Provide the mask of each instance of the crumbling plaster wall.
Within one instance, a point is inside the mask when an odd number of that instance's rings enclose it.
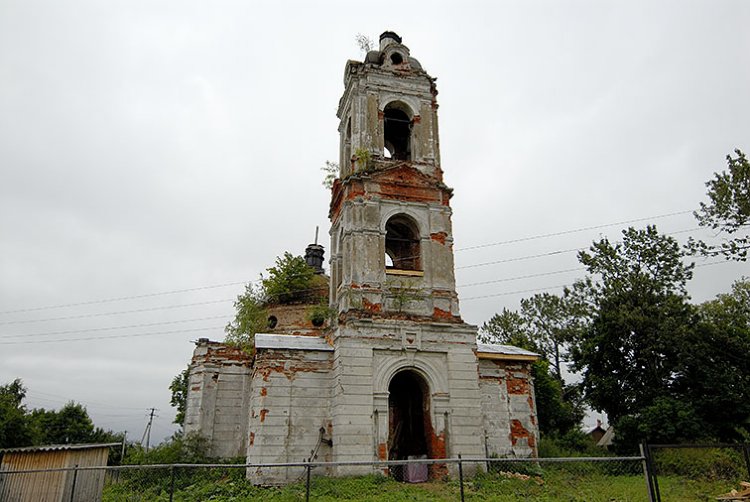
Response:
[[[536,456],[539,435],[533,383],[529,362],[509,361],[479,358],[479,387],[480,387],[486,447],[486,451],[489,456],[508,457],[523,457]]]
[[[362,307],[381,311],[400,312],[417,315],[430,316],[436,315],[459,316],[458,300],[456,295],[452,246],[451,208],[441,204],[406,204],[378,198],[374,199],[357,199],[345,202],[348,207],[334,224],[331,231],[339,241],[334,245],[341,250],[332,260],[333,274],[332,288],[337,288],[331,294],[338,299],[339,312]],[[421,275],[401,276],[386,272],[385,251],[386,223],[393,215],[404,214],[413,219],[419,229],[421,266],[423,271]],[[412,290],[414,298],[406,304],[394,304],[395,296],[392,288]]]
[[[331,437],[330,405],[332,352],[310,350],[274,349],[259,349],[256,354],[251,387],[248,432],[247,463],[278,463],[301,462],[313,457],[320,461],[331,461],[331,448],[327,442]],[[298,478],[305,470],[297,467],[251,468],[248,472],[248,478],[262,484],[281,484]]]
[[[439,143],[437,111],[433,81],[427,74],[421,71],[395,71],[352,61],[348,61],[345,72],[345,91],[342,97],[337,114],[341,120],[339,128],[341,145],[347,144],[347,131],[351,123],[351,137],[348,141],[350,148],[341,148],[340,173],[341,179],[354,172],[354,166],[351,158],[343,158],[344,152],[354,153],[359,149],[368,149],[374,158],[382,157],[384,149],[384,109],[391,102],[398,101],[408,106],[412,123],[411,146],[412,160],[418,168],[426,174],[433,175],[439,170]],[[394,72],[399,76],[394,79]]]
[[[250,380],[250,356],[240,349],[203,339],[198,342],[189,368],[188,387],[184,428],[185,433],[198,433],[208,441],[208,456],[218,458],[228,458],[244,456],[246,448],[247,417]]]
[[[431,437],[427,438],[436,456],[482,456],[484,452],[481,436],[476,433],[482,429],[482,422],[475,350],[475,328],[464,324],[412,323],[384,320],[356,320],[339,327],[334,339],[332,416],[334,439],[333,452],[335,461],[370,460],[383,460],[387,454],[388,428],[388,386],[395,373],[404,370],[412,370],[423,376],[429,387]],[[346,466],[335,471],[340,475],[360,474],[372,471],[370,467]]]

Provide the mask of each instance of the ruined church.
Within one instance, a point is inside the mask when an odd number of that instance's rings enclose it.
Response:
[[[462,321],[455,281],[450,199],[453,191],[443,182],[439,145],[436,83],[394,32],[381,34],[379,49],[368,52],[363,62],[347,61],[344,73],[344,91],[339,103],[340,170],[331,190],[328,275],[324,270],[323,246],[315,244],[307,247],[305,258],[325,283],[332,316],[324,320],[310,317],[311,303],[270,303],[267,332],[254,335],[254,354],[204,338],[197,341],[190,368],[184,432],[197,432],[207,439],[211,457],[245,457],[248,463],[283,463],[307,460],[340,462],[422,458],[534,456],[539,435],[530,366],[538,355],[512,346],[484,344],[477,341],[477,328]],[[250,469],[247,477],[263,484],[283,483],[299,478],[300,467]],[[328,476],[373,473],[371,465],[327,466]],[[430,468],[431,476],[446,474],[444,465]]]

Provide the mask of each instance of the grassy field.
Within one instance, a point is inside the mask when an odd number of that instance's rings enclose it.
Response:
[[[548,472],[542,477],[532,477],[527,480],[496,474],[482,474],[468,480],[464,483],[465,499],[471,501],[495,501],[502,502],[531,501],[600,502],[640,502],[648,500],[644,478],[636,475],[606,476],[591,474],[578,475],[565,472]],[[334,478],[314,477],[311,486],[311,501],[370,501],[374,502],[425,501],[457,501],[461,495],[458,481],[434,482],[419,484],[400,483],[383,476],[373,475],[353,478]],[[204,475],[180,479],[176,485],[174,501],[186,502],[201,501],[232,502],[255,501],[298,501],[306,499],[304,483],[297,483],[281,488],[257,488],[243,479],[241,470],[234,470],[208,480]],[[680,477],[659,478],[663,502],[702,501],[715,501],[715,496],[728,491],[734,486],[729,482],[688,480]],[[103,502],[114,502],[169,501],[167,479],[158,482],[130,479],[105,487]]]

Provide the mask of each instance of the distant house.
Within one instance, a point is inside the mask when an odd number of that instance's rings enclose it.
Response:
[[[597,420],[597,424],[595,428],[591,430],[588,434],[591,438],[593,442],[598,444],[599,442],[606,433],[606,429],[603,428],[601,420]]]
[[[605,433],[602,437],[597,443],[597,446],[601,447],[606,448],[610,447],[613,443],[613,441],[615,436],[615,432],[614,428],[611,424],[607,429]]]
[[[105,470],[90,470],[74,471],[75,467],[87,467],[106,466],[110,447],[117,446],[121,443],[107,443],[105,444],[76,444],[39,446],[4,449],[0,450],[0,501],[27,502],[97,502],[101,500],[105,474]],[[8,471],[41,471],[45,472],[23,472],[16,474]]]

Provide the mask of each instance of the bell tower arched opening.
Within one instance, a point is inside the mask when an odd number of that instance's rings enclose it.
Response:
[[[406,460],[412,458],[429,458],[430,454],[427,432],[432,429],[430,419],[429,386],[422,376],[412,370],[404,370],[397,373],[392,379],[389,385],[388,412],[389,424],[388,447],[388,460]],[[397,480],[405,481],[406,466],[393,466],[390,474]]]
[[[386,269],[409,270],[417,271],[421,269],[420,235],[416,222],[411,218],[403,214],[399,214],[391,217],[386,224],[385,250],[386,258]]]
[[[400,102],[393,102],[386,105],[384,109],[384,146],[391,159],[396,160],[411,160],[411,142],[412,120],[409,108],[404,104]]]

